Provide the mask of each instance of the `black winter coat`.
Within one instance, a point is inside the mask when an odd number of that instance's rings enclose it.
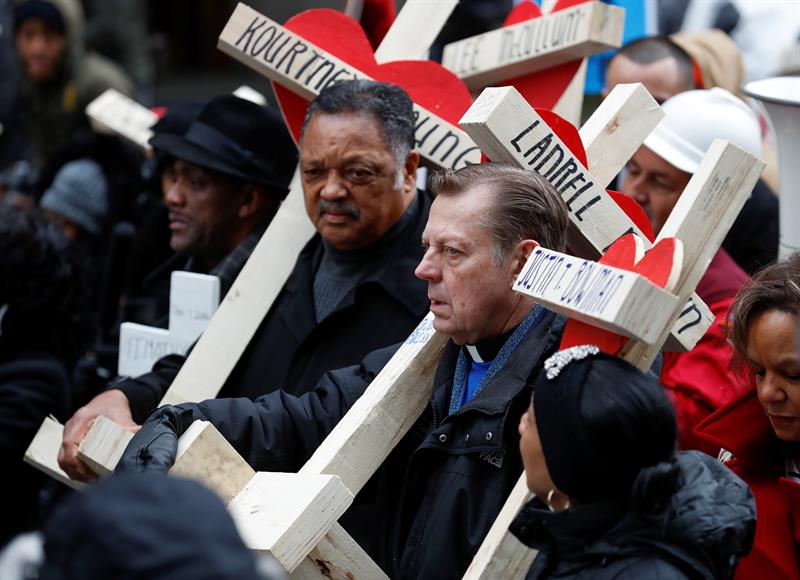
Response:
[[[450,417],[447,413],[459,346],[449,343],[439,364],[430,404],[355,500],[373,505],[369,515],[372,542],[362,545],[391,578],[447,579],[462,576],[522,472],[517,425],[530,400],[531,385],[547,357],[556,350],[565,319],[551,313],[528,335],[493,379],[470,402]],[[256,470],[295,471],[307,460],[387,362],[399,345],[370,353],[360,365],[328,372],[315,390],[298,398],[280,390],[252,401],[245,399],[216,399],[197,404],[180,404],[180,426],[184,431],[193,420],[210,420]]]
[[[321,322],[316,320],[313,292],[313,280],[321,258],[322,242],[318,233],[303,249],[287,282],[220,392],[220,397],[247,397],[253,399],[280,389],[297,396],[313,390],[325,371],[356,364],[370,352],[404,340],[428,311],[427,285],[412,274],[423,254],[420,242],[431,204],[431,198],[423,192],[418,192],[419,209],[415,221],[407,226],[379,259],[380,266],[345,299],[338,309]],[[171,355],[157,361],[151,373],[109,386],[122,390],[129,399],[135,420],[141,423],[156,406],[186,360],[185,356]]]
[[[627,504],[597,502],[576,506],[563,512],[550,512],[538,498],[530,501],[511,525],[512,532],[527,545],[540,551],[527,576],[527,580],[562,579],[583,579],[602,580],[643,578],[661,580],[697,579],[708,580],[731,578],[739,557],[749,552],[753,542],[755,526],[755,503],[748,486],[724,466],[705,454],[693,451],[676,454],[682,473],[682,485],[674,494],[668,507],[661,514],[639,515]]]

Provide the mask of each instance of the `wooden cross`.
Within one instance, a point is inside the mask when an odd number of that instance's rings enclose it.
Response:
[[[722,242],[727,232],[750,194],[764,167],[763,162],[728,142],[716,140],[706,153],[698,170],[692,177],[655,241],[674,238],[682,241],[683,255],[680,273],[668,289],[675,298],[673,307],[664,306],[660,317],[666,324],[650,327],[658,336],[648,335],[648,340],[631,340],[621,351],[620,356],[646,373],[684,309],[682,305],[693,291]],[[523,474],[484,541],[465,576],[471,580],[504,578],[513,579],[524,577],[536,556],[535,552],[521,544],[508,530],[510,523],[532,496],[528,491]],[[553,273],[542,267],[541,258],[534,255],[522,270],[514,286],[515,290],[531,296],[538,300],[547,301],[553,294],[562,304],[548,304],[563,312],[574,304],[578,276],[577,271],[568,272],[556,282],[555,277],[565,269],[568,262],[554,261]],[[614,286],[607,284],[608,278],[597,271],[593,274],[585,270],[581,309],[594,309],[614,302]],[[600,319],[591,320],[580,310],[571,315],[575,318],[596,324]],[[560,282],[563,290],[554,292]],[[603,324],[606,329],[614,326]]]
[[[569,244],[572,251],[581,256],[598,257],[617,239],[627,233],[636,233],[649,247],[649,242],[639,229],[608,194],[603,185],[563,143],[537,112],[532,108],[513,87],[485,89],[461,121],[461,125],[493,161],[502,161],[538,171],[551,181],[565,201],[570,217]],[[672,331],[672,337],[681,350],[690,350],[703,335],[714,318],[699,296],[693,295]],[[640,143],[628,141],[628,151],[605,147],[604,154],[617,156],[615,161],[620,162],[632,155]],[[610,174],[604,173],[603,180],[607,179]],[[658,107],[652,99],[652,107]]]
[[[592,1],[555,11],[557,1],[543,1],[540,10],[543,15],[445,45],[443,55],[443,65],[456,73],[473,92],[498,83],[514,86],[533,104],[550,109],[578,127],[581,119],[587,62],[586,56],[621,46],[625,12],[623,8],[596,1]],[[567,86],[560,88],[551,82],[545,89],[545,94],[556,93],[559,97],[551,102],[541,103],[541,99],[551,98],[542,94],[540,83],[536,83],[539,89],[527,90],[531,83],[526,78],[533,73],[578,60],[582,62]],[[509,16],[525,8],[517,5]],[[561,75],[557,75],[557,81],[561,82]]]
[[[442,64],[458,75],[471,90],[478,90],[509,79],[576,60],[620,46],[625,12],[623,8],[596,1],[587,2],[533,19],[487,32],[451,43],[444,47]]]
[[[98,131],[115,133],[138,146],[147,152],[152,151],[149,141],[153,134],[151,128],[158,121],[158,116],[154,112],[127,96],[114,89],[108,89],[88,104],[85,112],[93,128]]]
[[[220,294],[220,282],[217,276],[180,271],[171,272],[169,320],[167,329],[128,322],[123,322],[120,327],[118,374],[125,376],[138,376],[150,371],[155,361],[166,355],[186,352],[206,328],[219,304]]]

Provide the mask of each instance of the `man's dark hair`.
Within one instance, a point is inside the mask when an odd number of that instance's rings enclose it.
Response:
[[[673,59],[677,64],[681,76],[687,89],[700,88],[695,86],[693,62],[689,54],[667,36],[651,36],[635,40],[622,47],[617,53],[640,65],[651,64],[666,59]]]
[[[83,263],[74,246],[66,240],[59,228],[34,211],[21,211],[9,206],[0,204],[0,307],[4,311],[0,324],[0,341],[17,350],[44,350],[71,360],[78,357],[90,339],[86,281]]]
[[[737,294],[729,311],[728,333],[735,352],[735,366],[741,366],[747,359],[747,347],[750,329],[755,318],[766,311],[775,310],[800,315],[800,251],[790,256],[787,260],[774,263],[758,271],[748,283],[743,286]]]
[[[563,200],[551,184],[537,172],[499,163],[483,163],[465,167],[456,171],[450,169],[434,173],[430,179],[429,188],[435,195],[454,196],[476,187],[485,186],[498,193],[492,206],[487,213],[480,218],[480,223],[492,234],[494,259],[498,264],[503,263],[516,244],[525,239],[533,239],[546,248],[562,252],[566,246],[566,234],[568,223],[567,209]]]
[[[315,113],[334,114],[354,113],[371,115],[379,122],[384,141],[395,157],[398,165],[402,166],[414,146],[414,116],[412,99],[401,87],[387,83],[365,80],[354,80],[336,83],[326,88],[311,102],[305,118],[302,134],[304,135],[310,121]]]

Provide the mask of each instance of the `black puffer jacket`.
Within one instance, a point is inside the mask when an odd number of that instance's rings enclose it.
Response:
[[[747,485],[725,467],[701,452],[687,452],[676,455],[683,475],[681,486],[663,513],[647,516],[638,514],[627,504],[595,503],[576,506],[564,512],[550,512],[538,498],[528,503],[510,528],[527,545],[538,550],[539,554],[527,576],[528,580],[566,578],[602,580],[606,579],[641,578],[664,580],[693,579],[709,580],[731,578],[739,558],[749,552],[753,542],[755,526],[755,502]]]
[[[348,531],[370,529],[369,542],[360,537],[361,544],[392,579],[460,579],[522,472],[517,426],[530,401],[531,387],[546,358],[556,349],[565,320],[549,312],[519,345],[501,369],[471,401],[451,416],[447,414],[459,347],[449,342],[438,367],[430,404],[356,499],[357,504],[370,505],[369,510],[341,522]],[[256,470],[294,471],[301,467],[359,397],[396,350],[397,346],[370,353],[360,365],[328,372],[314,391],[298,397],[280,391],[255,399],[220,399],[159,409],[126,449],[126,456],[137,457],[150,442],[145,437],[149,424],[160,421],[163,413],[172,413],[175,431],[180,435],[195,420],[211,421]]]

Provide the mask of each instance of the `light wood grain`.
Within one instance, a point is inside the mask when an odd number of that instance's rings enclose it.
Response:
[[[369,79],[367,75],[240,2],[219,37],[218,48],[230,56],[304,98],[311,99],[327,86],[335,82],[354,79]],[[471,140],[461,129],[415,103],[417,140],[416,147],[425,165],[436,168],[458,168],[480,161],[480,151]]]
[[[475,90],[506,80],[580,59],[621,45],[625,10],[619,7],[597,1],[585,3],[536,18],[491,31],[446,45],[443,54],[442,64],[461,78],[471,90]]]
[[[399,60],[426,60],[431,46],[457,4],[459,0],[406,0],[388,32],[375,52],[376,62],[381,63]]]

